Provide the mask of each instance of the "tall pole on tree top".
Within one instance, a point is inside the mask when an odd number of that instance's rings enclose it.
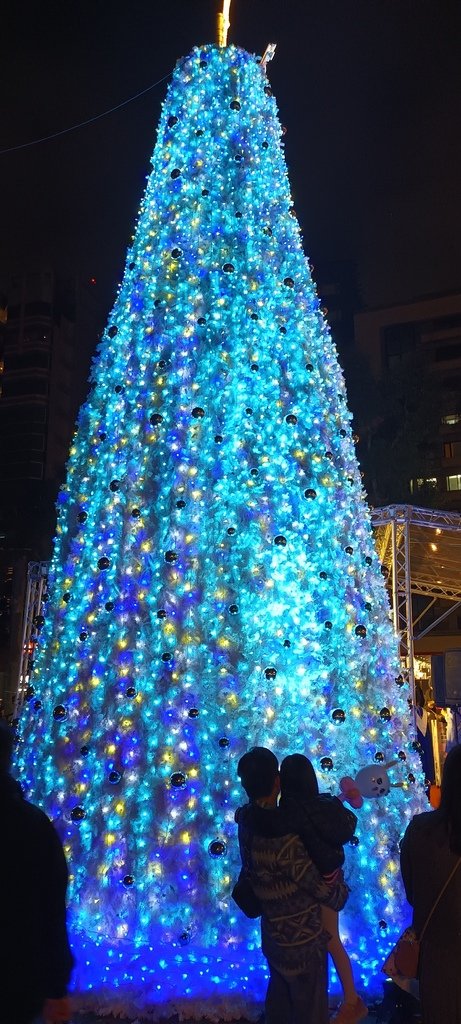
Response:
[[[223,8],[222,12],[218,12],[217,19],[217,25],[218,47],[227,47],[227,37],[230,24],[230,12],[231,0],[223,0]]]

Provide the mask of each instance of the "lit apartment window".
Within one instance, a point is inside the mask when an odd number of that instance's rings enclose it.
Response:
[[[457,491],[461,490],[461,474],[454,474],[446,477],[447,487],[447,491]]]
[[[461,421],[461,413],[451,413],[442,417],[442,424],[447,425],[453,426],[459,424]]]
[[[437,478],[432,477],[430,478],[417,478],[410,481],[410,488],[411,494],[424,489],[431,489],[435,490],[437,487]]]

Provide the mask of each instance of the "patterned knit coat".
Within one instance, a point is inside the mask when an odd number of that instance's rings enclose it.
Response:
[[[283,832],[285,817],[280,811],[280,829],[274,828],[274,810],[268,812],[257,804],[249,804],[237,811],[236,818],[238,825],[243,874],[247,876],[262,907],[261,926],[262,950],[269,963],[284,975],[294,975],[314,966],[324,955],[329,936],[322,927],[320,905],[324,904],[339,911],[347,901],[348,889],[341,876],[332,885],[325,882],[298,836],[292,833],[273,834],[278,831]]]

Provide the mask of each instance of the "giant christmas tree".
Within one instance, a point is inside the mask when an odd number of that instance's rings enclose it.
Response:
[[[352,893],[342,919],[359,986],[380,989],[379,966],[402,923],[403,905],[398,866],[398,841],[411,814],[425,805],[420,765],[414,750],[407,688],[399,672],[396,643],[353,444],[343,378],[309,270],[292,204],[277,112],[263,62],[239,48],[206,45],[177,63],[162,114],[152,168],[121,287],[94,364],[90,394],[81,412],[62,492],[47,608],[33,682],[20,726],[19,767],[29,796],[44,807],[62,835],[71,870],[70,929],[77,960],[76,985],[111,1007],[184,1006],[192,1016],[210,1007],[230,1019],[263,997],[265,968],[259,951],[258,924],[245,920],[229,898],[239,863],[233,811],[243,799],[236,775],[237,758],[252,744],[271,745],[280,757],[301,750],[312,759],[322,788],[338,792],[340,779],[368,765],[380,782],[361,781],[363,804],[345,866]]]

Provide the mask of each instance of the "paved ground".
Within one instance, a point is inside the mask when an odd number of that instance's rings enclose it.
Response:
[[[75,1014],[73,1020],[74,1024],[134,1024],[134,1022],[112,1017],[113,1016],[101,1018],[86,1014],[84,1015]],[[362,1021],[362,1024],[376,1024],[376,1016],[372,1014]],[[182,1024],[209,1024],[209,1020],[204,1019],[201,1021],[187,1022],[183,1021]],[[163,1021],[163,1024],[178,1024],[178,1017]],[[234,1022],[234,1024],[249,1024],[242,1019],[240,1022]]]
[[[73,1018],[73,1024],[134,1024],[134,1021],[122,1020],[119,1016],[117,1019],[113,1017],[81,1017],[79,1015]],[[182,1021],[181,1024],[210,1024],[209,1020],[203,1017],[202,1021]],[[362,1022],[362,1024],[376,1024],[376,1016],[368,1016]],[[178,1024],[178,1017],[173,1017],[169,1021],[165,1020],[162,1024]],[[248,1021],[236,1021],[235,1024],[248,1024]]]

